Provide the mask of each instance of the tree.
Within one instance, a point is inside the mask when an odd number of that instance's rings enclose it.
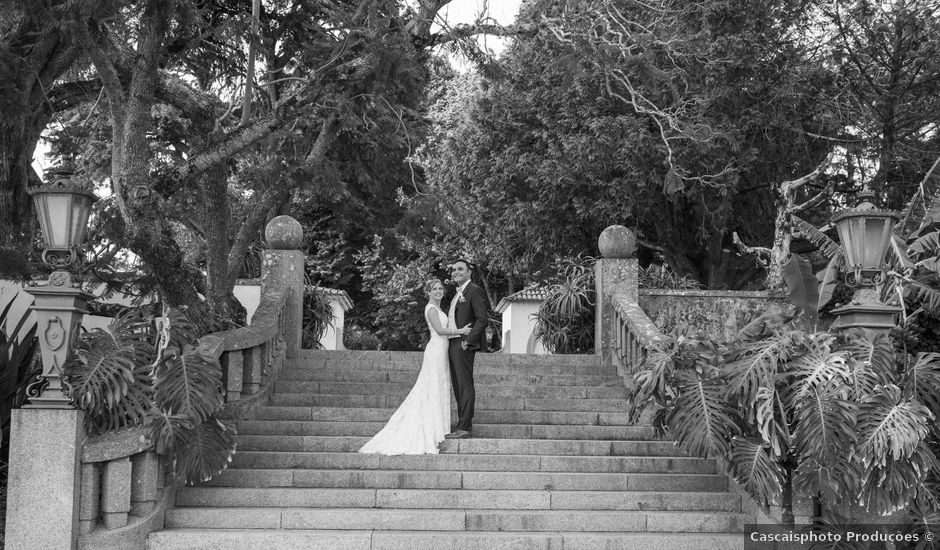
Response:
[[[68,108],[87,96],[84,82],[75,79],[68,85],[59,85],[58,81],[72,66],[81,53],[71,33],[64,29],[57,17],[67,2],[56,0],[46,0],[24,3],[13,0],[3,0],[0,4],[0,274],[25,276],[26,266],[13,258],[23,256],[31,241],[31,204],[26,192],[27,185],[40,179],[31,166],[34,151],[40,136],[59,111]]]
[[[461,91],[438,107],[447,123],[434,131],[425,155],[432,188],[439,187],[448,217],[471,242],[486,247],[486,257],[498,258],[504,272],[521,277],[551,263],[552,258],[593,252],[599,231],[614,222],[637,228],[642,246],[661,254],[680,275],[692,275],[715,288],[740,288],[756,277],[752,261],[730,254],[733,230],[771,238],[774,206],[774,183],[808,173],[826,156],[828,144],[807,134],[807,129],[824,130],[828,123],[813,111],[816,98],[826,93],[831,80],[794,36],[806,22],[798,2],[716,2],[699,3],[669,2],[651,4],[626,1],[593,2],[533,2],[520,16],[521,22],[543,20],[549,28],[534,37],[519,37],[506,55],[505,78],[454,84]]]
[[[896,0],[888,2],[854,0],[850,2],[818,2],[818,9],[826,26],[823,30],[828,57],[838,76],[839,92],[821,100],[828,110],[840,120],[841,131],[826,137],[847,150],[851,162],[850,177],[868,183],[888,200],[887,207],[899,208],[940,153],[940,145],[935,130],[940,118],[940,6],[930,0]]]
[[[84,55],[73,59],[71,70],[85,78],[56,83],[64,90],[80,87],[79,100],[107,110],[108,116],[101,124],[109,130],[106,167],[94,166],[100,158],[78,158],[81,169],[107,178],[119,219],[114,237],[139,257],[166,303],[188,305],[223,321],[233,318],[231,287],[246,250],[270,214],[283,208],[299,188],[321,186],[337,176],[336,166],[348,161],[337,149],[346,135],[367,135],[375,119],[393,114],[403,127],[422,96],[430,47],[483,32],[518,32],[484,25],[458,27],[442,33],[431,32],[431,22],[447,1],[425,0],[410,8],[394,0],[363,2],[262,2],[255,17],[244,3],[227,1],[156,0],[126,3],[70,2],[55,5],[52,29],[62,29]],[[192,235],[205,243],[206,277],[186,260],[180,235]],[[247,60],[238,46],[247,34],[264,75],[245,75]],[[232,220],[233,198],[252,203],[242,219]],[[31,153],[45,124],[39,124],[23,149]],[[17,184],[20,195],[26,180]]]

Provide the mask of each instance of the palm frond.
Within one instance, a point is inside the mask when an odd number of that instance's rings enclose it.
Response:
[[[193,428],[183,431],[182,441],[188,451],[178,458],[178,471],[188,485],[209,480],[223,470],[231,461],[236,449],[236,433],[234,428],[226,425],[212,416]]]
[[[936,413],[940,412],[940,353],[933,352],[931,353],[919,353],[913,364],[907,367],[903,374],[901,382],[905,395],[912,396]]]
[[[782,489],[783,473],[780,464],[772,460],[766,449],[766,445],[762,441],[735,436],[732,441],[732,448],[729,462],[732,474],[736,482],[740,483],[744,488],[760,505],[765,506],[778,503],[780,499]]]
[[[889,240],[889,245],[887,251],[886,260],[887,264],[902,269],[910,269],[914,267],[914,263],[909,255],[908,248],[904,240],[896,234],[892,234]]]
[[[919,260],[940,256],[940,231],[933,231],[921,236],[911,243],[908,247],[908,252],[915,258]]]
[[[705,379],[696,371],[689,369],[675,371],[677,395],[667,419],[670,432],[683,449],[693,456],[707,457],[722,456],[728,454],[731,437],[739,433],[739,428],[734,419],[735,411],[724,399],[726,389],[724,381],[720,378]]]
[[[796,216],[792,216],[793,224],[799,231],[803,237],[807,239],[814,245],[828,258],[832,258],[837,254],[841,253],[841,248],[839,244],[834,241],[821,231],[814,225]]]
[[[635,386],[632,398],[632,404],[633,414],[642,409],[655,399],[663,399],[669,390],[669,382],[674,369],[673,353],[662,349],[656,349],[650,351],[633,375]]]
[[[857,423],[858,431],[858,450],[865,465],[874,468],[884,468],[890,462],[896,462],[903,458],[909,458],[928,434],[928,423],[933,419],[932,413],[918,402],[904,398],[901,389],[894,385],[880,386],[860,404]]]
[[[940,206],[940,158],[938,158],[918,186],[917,190],[906,204],[903,210],[901,219],[895,227],[895,231],[906,237],[912,232],[922,226],[926,219],[927,210],[932,210],[931,206]],[[932,219],[940,221],[940,212]],[[932,201],[928,198],[934,196]]]
[[[902,287],[906,287],[907,292],[913,295],[914,299],[920,301],[924,310],[933,313],[940,313],[940,289],[936,286],[935,276],[928,279],[921,280],[908,278],[902,278]]]

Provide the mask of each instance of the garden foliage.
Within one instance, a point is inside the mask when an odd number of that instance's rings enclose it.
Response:
[[[92,434],[133,426],[146,426],[151,428],[157,452],[172,457],[178,475],[189,484],[209,479],[226,467],[235,451],[235,431],[217,418],[223,404],[222,370],[217,359],[198,348],[196,328],[181,309],[171,308],[162,316],[158,316],[148,307],[126,309],[113,319],[107,330],[96,329],[80,337],[72,360],[65,365],[64,371],[72,388],[72,399],[87,415],[87,430]]]

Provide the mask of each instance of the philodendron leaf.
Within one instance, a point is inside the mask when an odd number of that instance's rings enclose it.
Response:
[[[809,260],[794,253],[782,268],[782,274],[788,289],[788,294],[791,301],[809,322],[814,326],[818,318],[818,312],[819,294],[818,283]]]
[[[727,388],[722,378],[705,378],[692,369],[675,370],[675,377],[678,393],[667,421],[672,435],[685,450],[694,456],[707,457],[723,456],[727,454],[731,438],[739,433],[740,429],[734,418],[736,414],[734,409],[724,398]]]
[[[783,473],[779,464],[771,459],[764,442],[754,439],[739,437],[734,437],[732,443],[732,449],[730,457],[730,465],[734,479],[743,486],[748,493],[760,504],[764,506],[777,503],[780,497],[782,488]]]
[[[236,433],[234,428],[226,425],[213,416],[193,428],[183,431],[180,443],[180,452],[177,457],[178,471],[188,485],[208,480],[226,468],[236,450]]]

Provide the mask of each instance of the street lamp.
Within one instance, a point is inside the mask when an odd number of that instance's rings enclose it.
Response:
[[[70,270],[79,264],[92,204],[95,198],[91,190],[76,178],[71,169],[63,167],[47,172],[48,183],[26,191],[32,196],[44,239],[43,261],[55,269],[45,284],[29,287],[25,290],[35,298],[31,310],[35,312],[44,372],[27,389],[28,401],[24,408],[71,408],[70,389],[62,377],[62,368],[69,356],[89,299],[94,296],[80,290],[80,282],[73,282]]]
[[[894,226],[901,217],[898,212],[878,208],[873,204],[874,195],[866,185],[859,196],[860,203],[854,208],[839,211],[832,218],[839,235],[844,255],[845,280],[848,285],[857,289],[850,303],[833,311],[838,317],[834,326],[839,329],[858,327],[886,332],[895,326],[895,316],[901,309],[881,302],[877,288],[885,281],[885,259],[892,237]]]

